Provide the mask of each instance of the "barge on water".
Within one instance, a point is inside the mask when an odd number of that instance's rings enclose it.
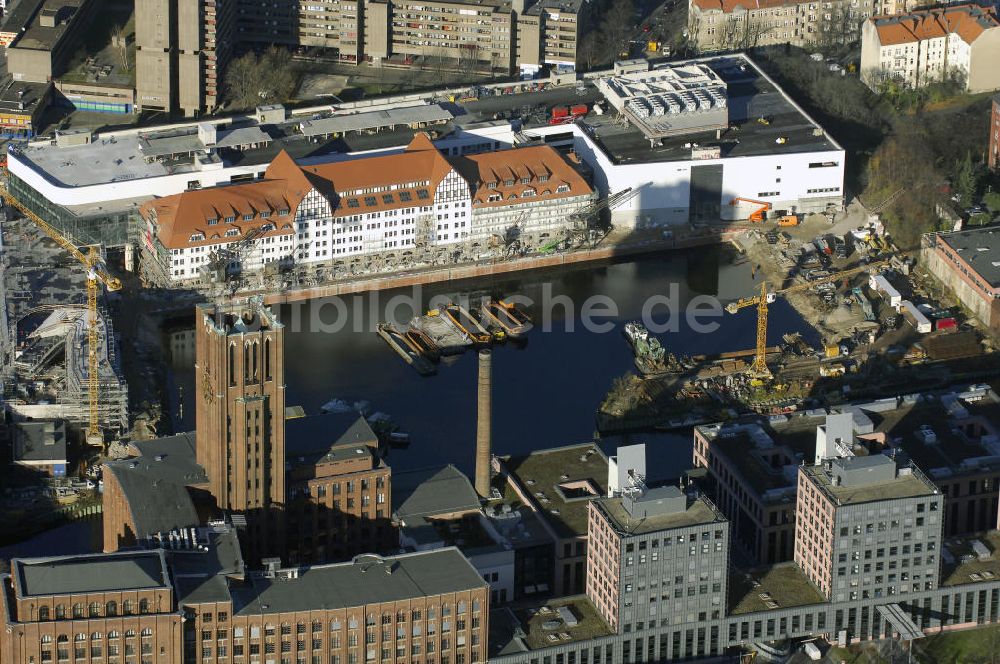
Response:
[[[449,304],[444,307],[445,314],[457,328],[463,332],[475,345],[486,345],[495,339],[463,306],[456,304]],[[499,336],[498,340],[503,338]]]
[[[434,363],[439,362],[441,354],[439,348],[429,336],[421,330],[410,327],[405,334],[407,339],[425,358]]]
[[[490,325],[502,331],[511,338],[520,338],[526,335],[532,327],[531,319],[527,314],[520,310],[512,303],[507,303],[502,300],[496,301],[485,299],[480,306],[481,319],[485,321]]]
[[[651,378],[671,374],[681,373],[686,369],[674,354],[667,353],[656,337],[651,336],[645,326],[637,321],[630,321],[624,326],[623,333],[632,348],[634,356],[634,364],[643,377]]]
[[[439,350],[440,355],[450,355],[461,354],[472,345],[472,340],[445,315],[438,309],[433,309],[426,314],[415,318],[410,323],[410,329],[418,330],[430,338]]]
[[[436,367],[411,344],[406,335],[393,325],[388,323],[379,323],[377,327],[377,332],[400,357],[414,368],[419,374],[427,376],[436,373]]]

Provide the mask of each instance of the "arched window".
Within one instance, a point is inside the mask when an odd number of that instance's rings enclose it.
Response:
[[[139,600],[139,613],[144,614],[149,612],[149,602],[147,598],[143,598]]]
[[[250,372],[251,366],[250,358],[251,354],[251,345],[249,341],[244,343],[243,366],[243,375],[244,383],[247,384],[250,382],[251,374]]]
[[[102,639],[102,633],[100,632],[95,632],[90,635],[91,640],[94,641],[98,641]]]
[[[48,644],[52,642],[52,636],[46,634],[41,637],[41,643],[46,644]]]
[[[74,641],[79,642],[84,641],[88,638],[87,637],[85,633],[77,633],[74,638]]]
[[[228,359],[229,369],[229,382],[230,386],[236,386],[236,374],[235,343],[231,343],[229,347],[229,355]]]
[[[89,606],[89,612],[88,610],[89,617],[100,617],[100,604],[97,602],[92,602]]]
[[[66,618],[65,607],[61,604],[57,604],[55,607],[55,618],[58,620],[62,620]]]
[[[481,607],[479,599],[474,599],[476,600],[473,600],[472,608],[474,612],[479,612]]]
[[[152,636],[152,629],[147,627],[142,629],[140,635],[143,637],[148,637]]]
[[[48,606],[40,606],[38,612],[38,619],[41,621],[45,621],[50,619],[50,610]]]
[[[252,345],[252,368],[251,377],[253,381],[259,380],[259,369],[258,365],[259,351],[259,343],[255,340]]]
[[[266,337],[264,343],[264,356],[263,360],[265,376],[265,380],[268,381],[272,380],[272,374],[271,341],[271,337]]]
[[[336,618],[331,621],[331,623],[330,627],[331,631],[336,631],[342,629],[342,625],[338,618],[337,620]]]
[[[133,602],[129,599],[125,599],[122,604],[122,609],[123,615],[131,615],[133,612]]]
[[[108,639],[115,639],[119,638],[120,634],[116,631],[110,631],[108,634]]]
[[[463,601],[459,601],[457,605],[457,613],[460,614],[464,614],[466,611],[466,603],[463,599]]]
[[[107,601],[105,609],[105,616],[117,616],[117,603],[114,601]]]
[[[64,634],[60,634],[57,638],[57,643],[66,643],[69,641],[68,636]]]
[[[74,618],[80,618],[84,617],[84,608],[82,603],[75,603],[72,608],[72,613]]]

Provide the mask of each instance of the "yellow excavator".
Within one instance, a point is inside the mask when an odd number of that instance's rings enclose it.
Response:
[[[98,352],[99,334],[97,301],[99,284],[103,284],[110,292],[120,290],[122,286],[120,280],[106,272],[99,249],[95,246],[87,246],[87,253],[83,253],[76,245],[55,228],[40,218],[14,198],[4,186],[0,183],[0,196],[7,205],[16,209],[37,226],[48,236],[84,266],[87,270],[88,360],[87,368],[89,416],[86,437],[88,444],[95,445],[103,445],[103,435],[100,427],[99,410],[99,356]]]
[[[740,299],[727,305],[726,311],[733,314],[746,307],[756,306],[758,311],[756,349],[754,359],[747,371],[751,378],[762,380],[770,380],[773,376],[766,363],[768,305],[775,300],[778,295],[786,296],[792,293],[808,290],[818,285],[853,276],[860,273],[881,268],[890,264],[891,260],[882,260],[846,270],[837,272],[817,280],[800,283],[777,291],[768,292],[766,282],[762,282],[760,286],[760,293],[754,296]]]

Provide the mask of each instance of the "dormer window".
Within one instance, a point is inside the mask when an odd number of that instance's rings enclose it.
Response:
[[[411,192],[407,191],[400,191],[399,194],[399,198],[401,202],[409,202],[412,200],[412,196]]]
[[[536,195],[536,193],[534,189],[529,189],[522,190],[521,196],[524,197],[532,197]]]
[[[487,198],[488,202],[498,202],[502,201],[502,196],[499,194],[492,194]]]
[[[225,223],[230,224],[235,222],[235,216],[230,215],[232,216],[227,216],[225,219]]]
[[[196,242],[201,241],[205,239],[203,233],[192,233],[189,239],[190,242]]]
[[[234,237],[239,235],[239,230],[237,229],[230,229],[226,231],[225,236],[228,237]]]
[[[531,179],[530,176],[528,177],[522,177],[520,181],[522,185],[523,184],[529,184]]]
[[[497,185],[497,181],[492,181],[487,183],[487,187],[490,189],[496,189]]]
[[[504,181],[504,185],[509,187],[514,185],[515,183],[514,179],[508,179]]]
[[[263,218],[268,218],[272,215],[270,211],[262,211],[259,215]]]
[[[287,216],[289,213],[289,209],[283,209],[278,211],[279,216]]]
[[[254,216],[251,212],[250,214],[246,214],[242,215],[243,222],[244,221],[251,221]]]
[[[216,218],[211,218],[207,219],[207,223],[209,226],[216,225],[218,225],[217,224],[219,220],[216,216]]]
[[[562,184],[557,187],[557,193],[565,193],[570,191],[570,187],[566,184]]]
[[[537,178],[539,183],[544,183],[548,181],[549,177],[547,174],[539,174]]]

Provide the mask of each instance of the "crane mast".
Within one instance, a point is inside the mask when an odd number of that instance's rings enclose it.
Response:
[[[766,380],[773,377],[772,373],[766,363],[766,345],[767,339],[768,305],[775,300],[778,295],[786,295],[807,290],[822,284],[853,276],[862,272],[876,270],[890,264],[891,260],[882,260],[857,267],[837,272],[817,280],[804,282],[772,292],[768,292],[766,282],[761,282],[759,294],[729,303],[726,307],[727,312],[733,314],[744,308],[756,305],[758,314],[757,321],[757,333],[754,359],[747,372],[751,377]]]
[[[0,196],[6,204],[16,209],[37,226],[50,238],[77,260],[87,269],[87,328],[88,350],[87,380],[88,390],[88,425],[86,435],[88,443],[102,443],[99,414],[99,363],[98,352],[99,336],[97,303],[99,284],[103,284],[109,291],[121,290],[122,285],[119,279],[111,275],[104,269],[99,249],[95,246],[90,246],[86,254],[54,227],[40,218],[11,195],[4,185],[0,185]]]

